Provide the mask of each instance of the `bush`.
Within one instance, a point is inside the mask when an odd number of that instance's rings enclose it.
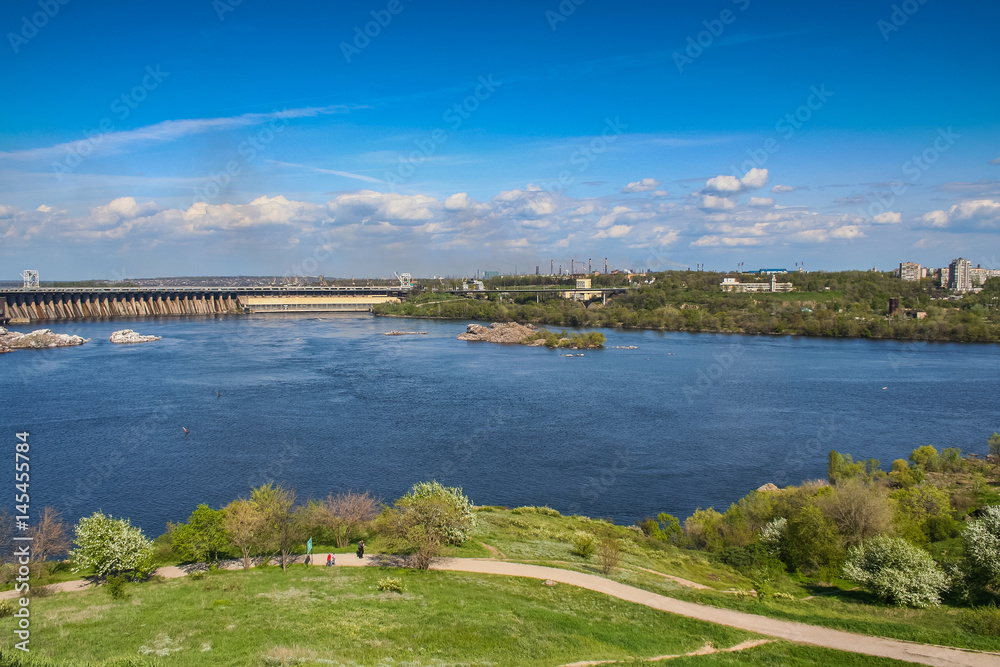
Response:
[[[510,511],[514,514],[519,514],[536,513],[542,515],[557,517],[561,517],[561,513],[554,509],[547,507],[524,506],[515,508]]]
[[[885,602],[903,606],[924,607],[937,606],[940,602],[940,593],[948,588],[948,577],[926,552],[899,538],[879,536],[851,549],[843,571],[846,578],[853,580]]]
[[[4,618],[12,616],[16,610],[13,603],[9,600],[0,601],[0,618]]]
[[[601,570],[603,574],[608,575],[612,574],[619,564],[621,559],[621,546],[618,539],[608,536],[601,539],[597,546],[596,550]]]
[[[929,517],[925,523],[926,531],[931,542],[936,542],[954,538],[959,536],[960,532],[959,524],[949,516],[943,515]]]
[[[397,578],[382,578],[377,583],[377,587],[379,591],[387,592],[404,593],[405,588],[401,580]]]
[[[974,607],[961,613],[958,624],[965,633],[986,636],[1000,636],[1000,610],[994,604],[988,606]]]
[[[105,582],[106,588],[112,599],[118,600],[122,600],[128,597],[126,578],[123,576],[118,575],[108,576]]]
[[[573,552],[582,558],[587,559],[595,553],[596,547],[596,539],[594,535],[583,531],[577,531],[573,538]]]
[[[727,547],[714,556],[719,562],[732,568],[745,575],[752,577],[764,573],[779,571],[783,569],[780,561],[769,551],[767,547],[759,543],[755,543],[744,547]]]

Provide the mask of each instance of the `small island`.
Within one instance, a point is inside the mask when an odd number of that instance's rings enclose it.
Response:
[[[112,343],[120,344],[143,343],[156,341],[161,339],[161,337],[152,335],[142,335],[130,329],[126,329],[113,332],[109,338]]]
[[[89,340],[77,335],[57,334],[48,329],[39,329],[26,334],[10,331],[0,326],[0,353],[10,352],[16,349],[42,349],[46,348],[81,345]]]
[[[479,324],[468,324],[466,332],[456,337],[460,340],[476,342],[487,342],[509,344],[519,344],[536,347],[543,346],[552,348],[587,349],[603,348],[605,340],[604,335],[598,332],[569,334],[565,331],[557,333],[538,328],[531,324],[524,325],[515,322],[493,323],[487,327]]]

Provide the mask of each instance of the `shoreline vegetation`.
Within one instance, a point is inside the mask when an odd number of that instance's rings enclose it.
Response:
[[[501,295],[467,292],[464,296],[435,291],[435,287],[456,288],[449,281],[423,285],[401,303],[375,305],[373,314],[382,316],[498,322],[517,322],[525,324],[693,332],[794,335],[824,337],[953,342],[1000,342],[1000,278],[989,279],[981,292],[956,295],[932,284],[932,280],[905,281],[884,273],[859,271],[794,273],[783,275],[780,280],[794,284],[791,292],[722,293],[720,284],[726,276],[748,281],[742,274],[695,271],[675,271],[628,276],[615,274],[590,276],[593,288],[629,287],[629,291],[609,295],[605,304],[599,299],[583,302],[525,290],[546,286],[572,288],[575,281],[541,276],[507,276],[488,279],[483,285],[490,290],[506,290]],[[889,317],[889,298],[899,299],[899,313]]]
[[[628,526],[582,516],[565,516],[553,508],[477,506],[459,488],[423,481],[392,503],[379,502],[371,493],[346,491],[300,502],[292,489],[268,482],[218,510],[200,504],[185,522],[168,525],[167,532],[151,541],[127,521],[98,513],[82,519],[71,531],[50,508],[31,536],[50,547],[47,556],[69,558],[32,561],[31,603],[46,647],[65,646],[67,617],[87,619],[91,605],[105,615],[162,613],[145,601],[178,595],[169,610],[170,635],[185,633],[174,613],[199,625],[205,616],[238,608],[247,623],[261,604],[279,607],[293,601],[337,605],[341,586],[328,577],[347,577],[334,568],[304,576],[301,561],[307,538],[314,543],[313,554],[337,553],[350,560],[358,542],[365,541],[365,553],[387,556],[386,567],[371,569],[361,590],[351,589],[352,600],[395,601],[392,613],[414,614],[449,575],[425,572],[438,557],[478,558],[541,565],[592,574],[685,601],[864,634],[1000,653],[1000,433],[987,440],[988,457],[965,456],[956,448],[919,447],[884,470],[880,461],[830,451],[827,478],[781,488],[768,483],[732,504],[725,512],[701,508],[683,520],[663,512]],[[45,596],[44,584],[80,577],[83,573],[101,586],[70,596]],[[179,582],[163,582],[149,575],[163,565],[180,565],[191,572]],[[13,582],[18,567],[6,552],[0,579]],[[207,628],[198,642],[221,643],[225,634]],[[219,563],[235,557],[241,570],[220,572]],[[15,601],[0,601],[0,616],[13,614]],[[244,596],[240,591],[256,579],[267,584]],[[0,528],[12,532],[12,518],[3,511]],[[401,656],[406,649],[402,638],[389,655]],[[250,652],[268,649],[246,638]],[[48,624],[48,609],[63,610]],[[143,602],[130,612],[130,596]]]

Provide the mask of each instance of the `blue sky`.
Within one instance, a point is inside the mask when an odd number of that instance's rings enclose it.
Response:
[[[524,272],[590,258],[619,268],[752,267],[805,263],[807,269],[890,268],[901,260],[941,267],[957,255],[1000,268],[1000,127],[997,122],[999,56],[994,44],[1000,6],[986,2],[882,2],[800,3],[746,0],[687,3],[564,1],[469,3],[405,0],[326,3],[204,0],[156,5],[69,0],[13,0],[0,9],[0,75],[5,93],[0,109],[0,255],[4,280],[36,267],[44,279],[117,278],[204,274],[461,275],[480,269]]]

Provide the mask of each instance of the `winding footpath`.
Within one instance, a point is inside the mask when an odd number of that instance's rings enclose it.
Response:
[[[550,567],[478,558],[441,558],[432,563],[431,569],[438,570],[522,577],[556,582],[587,589],[658,610],[757,633],[797,643],[934,666],[1000,667],[1000,654],[924,644],[858,634],[795,622],[782,620],[675,599],[594,575]],[[376,566],[380,563],[369,555],[361,559],[352,554],[336,554],[336,567]],[[174,565],[157,569],[157,575],[167,578],[185,577],[189,571]],[[88,588],[89,582],[80,580],[51,585],[56,591],[72,591]],[[313,554],[312,565],[325,566],[326,553]],[[15,591],[0,592],[0,599],[15,597]],[[240,565],[233,562],[229,567],[236,570]]]

